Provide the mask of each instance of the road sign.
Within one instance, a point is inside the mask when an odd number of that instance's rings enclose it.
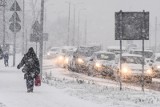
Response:
[[[120,40],[120,35],[122,35],[122,40],[149,40],[149,12],[116,12],[115,15],[115,38],[116,40]],[[143,32],[143,36],[142,34]]]
[[[43,41],[48,41],[48,35],[49,37],[48,33],[43,33]]]
[[[41,38],[35,34],[31,34],[30,37],[30,42],[39,42],[39,38]]]
[[[21,21],[17,13],[18,12],[14,12],[12,16],[9,21],[10,22],[21,22]]]
[[[30,37],[30,42],[39,42],[40,40],[40,36],[36,34],[31,34]],[[48,33],[44,33],[43,36],[43,41],[48,41]]]
[[[21,11],[21,9],[17,1],[15,1],[12,6],[11,5],[10,11]]]
[[[12,32],[16,32],[16,33],[20,31],[21,29],[21,25],[18,23],[13,24],[15,23],[11,23],[9,27],[9,28]]]
[[[0,0],[0,6],[5,6],[6,5],[6,1],[4,0]]]
[[[40,35],[40,31],[41,27],[40,29],[40,23],[36,20],[32,27],[34,33],[37,33],[35,34]]]

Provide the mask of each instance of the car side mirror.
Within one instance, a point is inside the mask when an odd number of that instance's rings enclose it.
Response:
[[[93,59],[90,59],[90,61],[93,61]]]
[[[150,62],[154,63],[153,59],[152,61],[151,59]]]
[[[152,66],[154,64],[150,63],[149,62],[149,66]]]

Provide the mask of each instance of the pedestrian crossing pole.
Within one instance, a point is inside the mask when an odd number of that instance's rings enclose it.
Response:
[[[40,43],[39,49],[39,53],[40,67],[40,71],[41,77],[42,79],[42,72],[43,58],[43,29],[44,15],[44,0],[41,0],[41,13],[40,22],[41,28],[40,39],[39,43]]]

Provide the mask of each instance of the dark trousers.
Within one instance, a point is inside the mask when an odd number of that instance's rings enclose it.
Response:
[[[8,66],[8,60],[5,59],[4,62],[5,66]]]
[[[27,93],[28,92],[33,92],[34,84],[34,78],[29,74],[28,73],[26,80]]]

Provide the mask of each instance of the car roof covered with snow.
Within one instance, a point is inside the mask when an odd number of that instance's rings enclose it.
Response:
[[[95,52],[95,54],[99,54],[103,53],[108,54],[114,54],[116,53],[105,51],[97,51],[99,52]]]
[[[108,50],[111,49],[120,50],[120,46],[108,46],[107,48]],[[126,50],[126,47],[122,47],[122,50]]]
[[[143,51],[148,52],[153,52],[153,51],[149,49],[146,49]],[[142,51],[142,49],[133,49],[133,51]]]
[[[160,53],[156,53],[154,54],[156,57],[160,57]]]
[[[142,55],[133,54],[125,53],[121,55],[124,56],[133,56],[138,57],[142,57]]]

